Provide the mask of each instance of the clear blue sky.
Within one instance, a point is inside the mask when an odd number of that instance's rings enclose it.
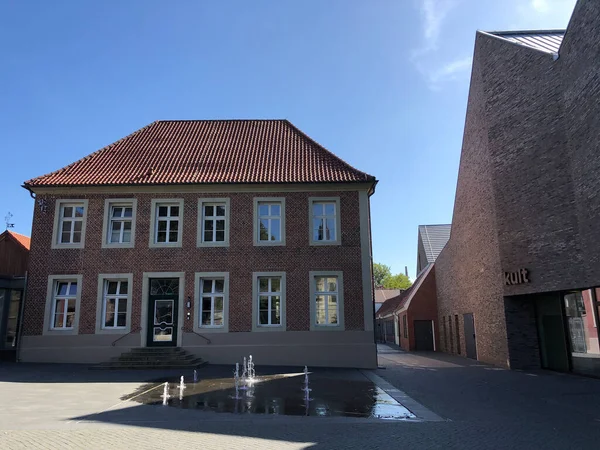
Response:
[[[5,1],[0,4],[0,149],[3,163],[0,178],[0,217],[11,211],[16,232],[30,234],[34,200],[20,187],[24,180],[58,169],[158,119],[287,118],[313,138],[356,167],[376,176],[380,181],[372,203],[374,260],[391,265],[394,272],[404,271],[405,264],[414,279],[418,225],[451,222],[469,82],[470,64],[476,30],[563,28],[567,23],[575,0],[441,0],[149,1]]]

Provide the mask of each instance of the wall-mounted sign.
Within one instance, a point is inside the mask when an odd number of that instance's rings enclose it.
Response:
[[[505,285],[515,285],[525,283],[530,283],[529,277],[529,273],[527,269],[523,268],[519,270],[514,272],[504,272],[504,279]]]

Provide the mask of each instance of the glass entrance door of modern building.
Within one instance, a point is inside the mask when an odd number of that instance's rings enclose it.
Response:
[[[566,326],[568,333],[568,339],[572,371],[583,375],[600,376],[600,355],[599,326],[600,306],[597,299],[599,288],[590,289],[567,292],[563,296]]]

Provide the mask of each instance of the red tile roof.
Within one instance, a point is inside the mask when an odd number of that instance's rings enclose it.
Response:
[[[191,184],[218,183],[335,183],[374,182],[376,178],[354,168],[314,141],[286,120],[186,120],[182,121],[156,121],[120,140],[86,157],[52,173],[25,181],[25,187],[48,186]]]
[[[0,234],[0,238],[4,237],[5,236],[9,236],[11,237],[20,244],[28,250],[30,250],[30,237],[21,234],[8,230],[7,229],[4,233]]]

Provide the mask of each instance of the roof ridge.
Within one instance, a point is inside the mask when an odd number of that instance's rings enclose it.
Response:
[[[348,168],[361,174],[365,176],[366,180],[364,181],[374,181],[377,179],[371,175],[356,168],[329,150],[314,139],[309,136],[296,126],[287,119],[284,119],[286,123],[290,126],[304,138],[313,143],[319,148],[338,160],[348,167]]]
[[[539,30],[529,29],[527,30],[505,30],[491,31],[479,30],[487,33],[500,36],[504,35],[519,34],[557,34],[562,33],[563,35],[566,31],[566,29],[543,29]]]
[[[243,122],[241,121],[254,122],[262,121],[269,122],[283,122],[288,119],[274,119],[276,118],[268,119],[243,119],[238,118],[234,119],[159,119],[154,122]]]
[[[39,179],[54,175],[66,171],[70,168],[76,164],[90,159],[96,156],[100,153],[113,147],[123,141],[160,122],[159,120],[156,120],[121,138],[114,142],[95,151],[90,154],[83,157],[61,168],[43,175],[33,178],[29,180],[25,181],[23,186],[27,188],[27,186]]]

